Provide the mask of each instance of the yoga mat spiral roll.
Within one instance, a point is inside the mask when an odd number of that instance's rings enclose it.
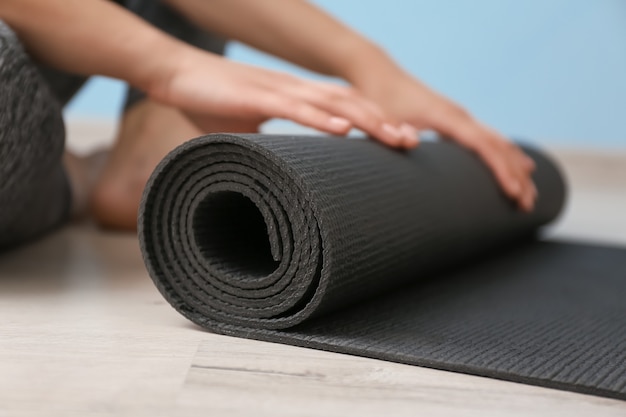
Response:
[[[482,163],[468,151],[447,143],[425,143],[417,152],[396,151],[366,140],[330,137],[250,136],[211,135],[185,144],[172,153],[154,173],[142,206],[141,233],[147,265],[166,295],[183,314],[202,325],[234,325],[278,330],[417,279],[433,268],[470,257],[532,231],[555,218],[564,202],[564,182],[555,167],[537,152],[531,153],[538,166],[538,189],[542,197],[532,215],[514,210]]]
[[[279,342],[626,399],[626,356],[622,350],[598,353],[598,340],[607,345],[626,343],[626,321],[626,308],[620,297],[626,290],[618,268],[626,251],[555,243],[532,243],[538,229],[557,218],[565,203],[566,187],[558,168],[545,154],[528,147],[522,147],[537,165],[533,176],[539,195],[533,212],[523,213],[502,193],[492,174],[475,154],[448,141],[426,142],[412,152],[395,150],[369,140],[319,136],[242,135],[216,134],[195,139],[178,147],[161,162],[148,182],[142,201],[138,227],[141,249],[149,274],[166,300],[184,316],[208,330],[222,334]],[[597,327],[608,337],[598,339]]]

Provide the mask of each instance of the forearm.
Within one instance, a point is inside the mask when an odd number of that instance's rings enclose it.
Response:
[[[86,75],[99,74],[124,80],[141,89],[148,90],[153,81],[167,72],[166,51],[180,48],[178,42],[153,28],[122,8],[108,1],[102,0],[0,0],[0,19],[4,20],[18,35],[30,53],[35,59],[60,70]]]
[[[353,83],[358,83],[363,73],[363,69],[368,67],[371,74],[378,66],[381,70],[398,69],[385,52],[359,34],[336,20],[316,7],[303,0],[165,0],[168,4],[175,8],[196,24],[226,37],[240,41],[261,50],[322,74],[341,77]]]

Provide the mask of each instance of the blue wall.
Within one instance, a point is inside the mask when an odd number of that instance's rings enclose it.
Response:
[[[408,70],[434,87],[461,103],[481,118],[507,134],[538,138],[554,144],[567,144],[583,146],[626,147],[626,10],[626,2],[621,0],[366,0],[315,0],[320,6],[382,45]],[[122,85],[100,79],[91,84],[67,111],[72,116],[96,116],[113,117],[117,112]],[[228,54],[234,59],[301,74],[307,73],[277,60],[239,45],[232,45]]]

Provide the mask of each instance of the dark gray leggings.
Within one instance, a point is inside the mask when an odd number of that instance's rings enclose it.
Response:
[[[0,252],[36,239],[62,224],[69,218],[71,201],[70,186],[62,164],[65,136],[62,114],[62,108],[85,82],[86,78],[36,66],[26,53],[14,32],[0,20]],[[196,46],[217,53],[223,53],[225,44],[223,40],[202,32],[156,0],[117,0],[123,5],[166,32]],[[143,98],[143,92],[130,88],[128,92],[125,107],[130,106]]]

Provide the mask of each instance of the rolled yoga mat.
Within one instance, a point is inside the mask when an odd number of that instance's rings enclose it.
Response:
[[[409,153],[393,150],[368,140],[310,136],[210,135],[185,143],[165,158],[153,174],[144,193],[139,220],[139,235],[146,268],[163,296],[185,317],[214,333],[277,342],[599,395],[626,400],[626,249],[541,241],[534,238],[537,229],[555,219],[565,203],[565,184],[556,166],[539,151],[525,149],[538,165],[534,177],[540,195],[534,212],[522,214],[503,196],[487,168],[469,151],[448,142],[425,143]]]

